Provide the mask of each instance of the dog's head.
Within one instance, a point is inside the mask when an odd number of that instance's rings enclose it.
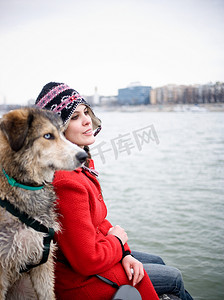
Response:
[[[12,111],[4,115],[0,121],[0,128],[2,133],[1,138],[1,159],[4,166],[6,163],[8,168],[10,164],[19,171],[27,174],[36,178],[45,177],[41,180],[48,181],[52,180],[54,171],[60,169],[71,170],[80,167],[87,157],[86,152],[79,147],[66,140],[63,134],[63,128],[61,118],[52,112],[36,108],[26,108]]]

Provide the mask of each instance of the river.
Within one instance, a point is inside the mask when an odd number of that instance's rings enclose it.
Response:
[[[182,273],[186,288],[196,300],[220,300],[224,298],[224,158],[224,112],[205,112],[201,113],[187,112],[109,112],[96,110],[97,116],[101,118],[103,128],[92,148],[92,152],[96,168],[100,173],[99,177],[108,211],[108,218],[114,225],[118,224],[125,228],[129,237],[129,244],[132,249],[153,253],[161,256],[167,264],[179,268]]]

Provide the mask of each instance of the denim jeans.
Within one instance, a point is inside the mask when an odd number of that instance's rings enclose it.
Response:
[[[172,294],[178,297],[183,300],[193,300],[190,294],[184,289],[184,285],[182,276],[180,271],[176,268],[165,265],[164,261],[158,256],[142,252],[132,251],[132,255],[143,264],[144,268],[148,275],[158,295],[167,294]]]

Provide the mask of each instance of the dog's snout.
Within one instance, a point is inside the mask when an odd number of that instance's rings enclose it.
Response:
[[[85,162],[85,161],[88,156],[86,152],[78,152],[76,155],[76,159],[81,163]]]

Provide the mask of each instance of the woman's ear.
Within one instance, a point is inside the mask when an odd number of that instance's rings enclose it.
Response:
[[[22,147],[25,141],[26,137],[28,133],[28,130],[33,120],[33,116],[28,110],[24,109],[19,109],[10,112],[4,115],[1,120],[0,127],[2,131],[5,135],[9,143],[9,144],[13,151],[19,151]]]

